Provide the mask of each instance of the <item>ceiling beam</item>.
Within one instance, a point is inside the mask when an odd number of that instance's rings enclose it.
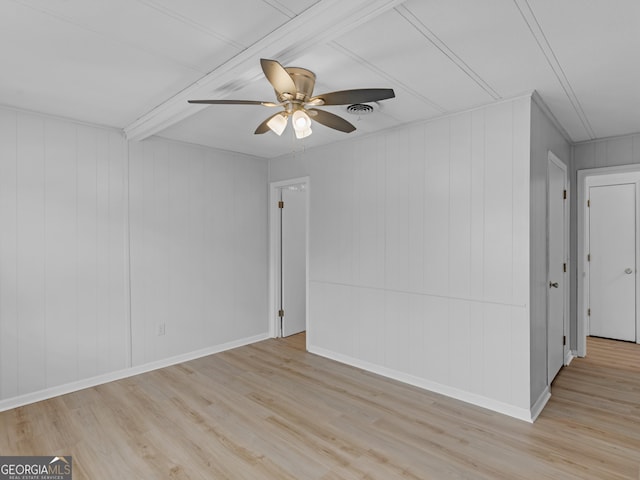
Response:
[[[320,1],[226,62],[191,85],[146,113],[123,129],[129,140],[143,140],[196,113],[206,107],[186,103],[188,99],[211,96],[215,92],[219,99],[247,85],[262,75],[258,58],[272,58],[286,64],[315,46],[326,43],[337,38],[344,33],[401,4],[405,0],[320,0]]]

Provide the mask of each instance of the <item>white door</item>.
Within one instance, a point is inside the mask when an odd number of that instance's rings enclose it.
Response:
[[[615,185],[593,186],[589,188],[589,307],[589,335],[635,342],[636,335],[636,185],[632,183]]]
[[[566,250],[565,233],[566,219],[565,215],[566,189],[566,170],[559,162],[549,157],[548,166],[548,214],[547,218],[548,226],[548,310],[547,315],[548,365],[548,382],[551,383],[564,363],[565,351],[567,347],[565,339],[565,291],[567,287],[566,282]]]
[[[289,336],[304,331],[306,327],[306,243],[307,192],[301,185],[281,188],[281,227],[280,244],[281,250],[280,289],[280,310],[282,314],[281,333],[283,337]]]

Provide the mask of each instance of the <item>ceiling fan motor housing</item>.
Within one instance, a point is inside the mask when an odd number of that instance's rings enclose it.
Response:
[[[296,87],[297,91],[295,96],[295,100],[304,101],[311,98],[315,84],[316,76],[312,71],[303,68],[293,67],[285,67],[285,69],[290,75]],[[281,101],[288,100],[285,98],[279,98],[281,97],[276,90],[276,94]]]

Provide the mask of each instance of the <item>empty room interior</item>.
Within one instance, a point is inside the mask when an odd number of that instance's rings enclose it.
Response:
[[[449,479],[640,479],[640,280],[640,3],[635,0],[242,0],[235,2],[184,0],[7,0],[0,2],[0,388],[0,460],[37,456],[70,463],[74,479]]]

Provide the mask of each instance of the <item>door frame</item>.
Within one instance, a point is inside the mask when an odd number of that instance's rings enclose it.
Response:
[[[636,183],[636,264],[640,259],[640,165],[624,165],[622,166],[591,168],[577,171],[578,183],[578,213],[577,238],[578,242],[577,280],[577,355],[583,357],[587,355],[586,341],[589,319],[587,313],[589,306],[589,271],[587,259],[587,253],[589,249],[589,218],[587,202],[589,187],[596,186],[613,185],[623,183]],[[638,305],[640,298],[640,280],[636,267],[636,343],[640,343],[640,318],[638,310]]]
[[[269,335],[273,338],[281,337],[278,314],[279,294],[278,280],[279,270],[278,259],[279,261],[280,212],[278,207],[279,191],[283,188],[295,185],[303,185],[306,193],[305,232],[305,261],[306,265],[305,280],[305,308],[306,326],[307,332],[309,327],[309,261],[310,193],[310,176],[304,176],[285,180],[270,182],[269,187],[269,309]]]
[[[547,282],[550,281],[549,276],[550,272],[549,267],[550,246],[549,229],[550,210],[551,206],[549,200],[549,163],[552,163],[564,172],[564,189],[566,192],[566,198],[563,204],[563,235],[562,256],[568,268],[570,264],[569,251],[569,202],[570,196],[568,170],[567,165],[563,162],[549,149],[548,154],[546,182],[547,200],[546,224],[547,236],[547,255],[546,262]],[[570,277],[568,272],[564,272],[562,280],[564,284],[563,295],[563,334],[566,338],[566,343],[563,352],[563,365],[568,365],[572,360],[569,316],[569,307]],[[547,288],[546,302],[547,352],[547,377],[549,368],[549,334],[550,306],[549,297],[550,289]],[[552,379],[548,379],[549,385]]]

